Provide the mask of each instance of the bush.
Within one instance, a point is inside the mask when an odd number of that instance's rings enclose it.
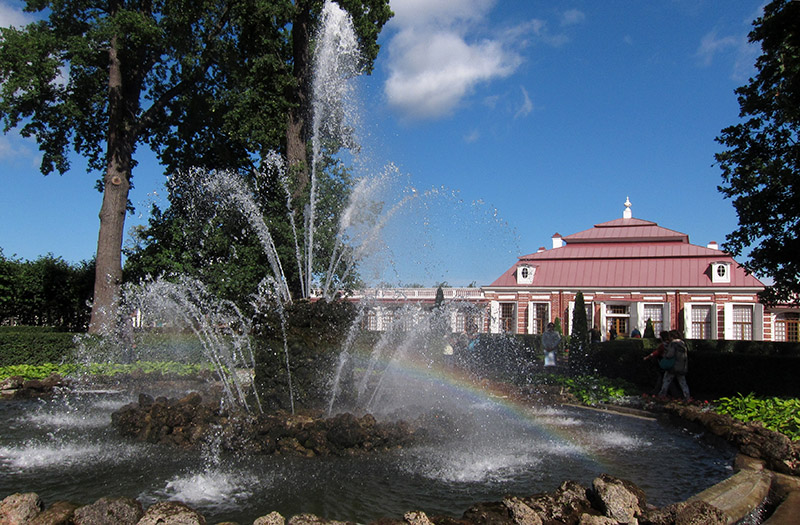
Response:
[[[765,428],[782,433],[795,441],[800,440],[800,399],[782,399],[777,397],[767,398],[760,398],[751,393],[745,396],[740,393],[734,396],[722,398],[714,401],[715,411],[721,414],[726,414],[740,421],[745,422],[757,421],[762,423]]]
[[[284,312],[286,324],[282,326],[280,314],[276,311],[260,317],[256,320],[254,332],[255,375],[254,383],[262,403],[268,408],[289,409],[292,401],[300,406],[312,408],[321,407],[329,392],[329,376],[339,356],[339,352],[357,313],[355,305],[345,301],[320,301],[312,302],[300,301],[286,306]],[[289,390],[289,378],[287,374],[287,352],[292,387],[291,398]]]
[[[75,348],[74,338],[76,334],[63,332],[56,332],[48,328],[40,329],[36,327],[27,327],[21,329],[0,331],[0,365],[35,365],[47,363],[59,363],[72,360]]]

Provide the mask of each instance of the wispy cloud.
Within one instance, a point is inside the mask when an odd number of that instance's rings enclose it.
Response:
[[[523,101],[521,105],[515,114],[514,119],[524,117],[530,114],[533,110],[534,106],[526,89],[522,86],[520,86],[522,93],[523,97]]]
[[[750,43],[746,34],[720,36],[715,28],[705,34],[702,38],[695,55],[701,65],[707,67],[722,57],[732,60],[732,78],[741,80],[749,76],[759,51],[758,46]]]
[[[561,26],[567,26],[579,24],[585,21],[586,15],[581,11],[577,9],[571,9],[566,11],[562,14],[561,21]]]
[[[477,142],[480,137],[480,133],[478,129],[474,129],[467,134],[463,137],[463,138],[466,143],[473,143]]]
[[[29,14],[22,11],[21,9],[13,7],[4,2],[0,2],[0,27],[21,27],[34,21],[34,18]]]
[[[41,154],[36,148],[35,141],[31,138],[23,138],[15,129],[0,135],[0,162],[4,163],[6,167],[13,166],[29,165],[37,169],[41,161]]]

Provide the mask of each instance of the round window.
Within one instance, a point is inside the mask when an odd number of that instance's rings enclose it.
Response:
[[[527,268],[522,268],[521,274],[523,279],[527,279],[529,275],[529,269]]]
[[[727,269],[725,265],[721,264],[717,266],[717,275],[720,277],[725,277],[726,275]]]

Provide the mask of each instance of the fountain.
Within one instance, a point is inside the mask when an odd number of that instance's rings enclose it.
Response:
[[[475,502],[552,490],[567,478],[586,484],[603,472],[635,481],[657,506],[680,501],[729,475],[733,452],[712,447],[697,436],[654,419],[629,418],[564,406],[534,406],[483,380],[473,367],[443,360],[444,321],[455,302],[428,313],[410,307],[369,347],[358,337],[359,311],[332,366],[329,395],[323,408],[331,418],[346,411],[375,416],[376,425],[413,420],[423,438],[413,444],[379,452],[308,457],[222,450],[232,431],[223,427],[205,436],[202,451],[122,438],[110,426],[111,415],[137,399],[138,391],[124,389],[62,392],[49,398],[0,404],[0,420],[6,423],[0,438],[0,496],[17,492],[36,492],[48,502],[64,499],[86,504],[105,496],[130,496],[147,505],[166,498],[183,501],[213,520],[236,520],[245,524],[275,509],[286,516],[309,512],[330,519],[368,522],[383,517],[398,517],[415,508],[431,514],[457,516]],[[222,408],[244,410],[243,419],[259,417],[267,409],[252,389],[248,371],[257,366],[248,336],[253,324],[233,304],[217,299],[198,280],[157,278],[127,289],[122,303],[165,331],[195,336],[185,352],[215,363]],[[312,163],[310,202],[304,213],[306,238],[296,235],[295,252],[303,296],[328,300],[337,293],[334,275],[348,275],[358,262],[379,251],[381,231],[409,205],[450,192],[408,190],[376,216],[368,214],[375,196],[398,173],[391,166],[376,176],[357,179],[342,219],[325,275],[315,272],[315,224],[319,194],[317,162]],[[328,0],[323,17],[322,43],[318,46],[313,151],[318,157],[324,133],[338,133],[343,144],[355,144],[352,122],[343,121],[348,112],[332,103],[350,99],[347,80],[358,72],[343,66],[355,64],[353,32],[343,11]],[[270,273],[251,302],[258,313],[278,314],[284,343],[271,351],[282,358],[291,405],[282,408],[296,412],[290,350],[285,335],[286,310],[293,300],[270,230],[243,182],[231,173],[194,171],[198,186],[246,214],[269,260]],[[109,350],[117,358],[140,358],[151,352],[175,352],[182,343],[168,342],[166,349],[149,347],[134,336]],[[275,155],[266,164],[285,182],[283,161]],[[138,403],[160,403],[145,396]],[[170,395],[185,396],[191,388]],[[287,206],[293,206],[287,186]]]

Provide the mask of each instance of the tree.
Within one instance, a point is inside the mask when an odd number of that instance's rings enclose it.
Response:
[[[585,302],[582,292],[576,294],[573,312],[572,325],[572,330],[569,341],[569,356],[570,370],[574,373],[581,373],[585,372],[584,365],[589,352],[590,346],[587,317],[586,313]]]
[[[292,54],[292,81],[286,98],[292,103],[287,115],[286,152],[289,166],[293,173],[297,182],[294,197],[298,197],[304,193],[309,182],[307,152],[308,143],[310,136],[310,107],[312,96],[312,54],[313,30],[317,27],[324,0],[295,0],[293,4],[291,44]],[[351,16],[359,41],[364,73],[370,73],[379,50],[377,38],[383,26],[393,16],[388,0],[339,0],[338,2]]]
[[[255,0],[85,1],[27,0],[26,10],[45,13],[46,18],[20,29],[5,28],[0,31],[0,115],[7,130],[19,126],[22,136],[34,136],[43,152],[41,173],[67,172],[69,149],[87,158],[89,169],[103,174],[96,187],[103,192],[97,250],[91,332],[104,332],[114,326],[119,289],[122,279],[121,250],[136,147],[147,142],[169,168],[219,162],[217,167],[242,166],[275,144],[287,112],[308,115],[308,99],[290,95],[304,88],[305,76],[292,73],[305,62],[305,54],[311,46],[309,30],[322,5],[321,0],[306,0],[266,2]],[[368,58],[377,54],[377,34],[390,15],[388,0],[345,3],[353,14]]]
[[[653,339],[657,337],[655,335],[653,322],[651,318],[648,318],[646,322],[645,330],[643,336],[645,338]]]
[[[748,84],[736,89],[742,122],[724,129],[716,140],[727,148],[715,156],[721,167],[724,184],[718,187],[723,196],[731,199],[738,216],[738,228],[727,236],[723,248],[735,256],[741,256],[752,247],[743,265],[748,271],[772,278],[775,283],[762,294],[762,300],[768,303],[793,301],[800,302],[800,155],[799,133],[800,129],[800,1],[774,0],[764,7],[763,15],[755,21],[749,39],[752,43],[760,42],[762,53],[756,61],[757,74]]]

